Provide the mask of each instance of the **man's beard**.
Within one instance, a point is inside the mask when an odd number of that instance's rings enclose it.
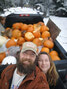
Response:
[[[36,66],[35,62],[33,63],[30,61],[29,60],[30,64],[28,64],[28,65],[23,63],[23,61],[28,60],[30,59],[25,59],[21,62],[22,61],[18,61],[17,66],[18,71],[21,73],[28,74],[32,73],[35,69],[35,65]]]

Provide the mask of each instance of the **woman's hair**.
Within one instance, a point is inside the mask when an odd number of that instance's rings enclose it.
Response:
[[[50,63],[50,67],[46,75],[47,79],[48,82],[50,86],[54,85],[55,86],[59,76],[54,63],[53,62],[49,54],[45,52],[40,52],[38,55],[37,60],[38,61],[40,56],[42,54],[44,54],[48,56],[49,58]],[[37,61],[37,65],[38,65],[38,63]]]

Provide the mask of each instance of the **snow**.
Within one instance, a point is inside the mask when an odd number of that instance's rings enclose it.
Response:
[[[44,14],[41,12],[40,12],[35,9],[25,7],[21,8],[23,7],[14,7],[10,8],[4,9],[4,14],[1,14],[1,16],[5,16],[4,17],[12,13],[17,14],[37,14],[39,12],[40,14]]]
[[[61,45],[67,53],[67,18],[63,17],[51,16],[50,15],[50,19],[59,27],[61,31],[57,38],[56,39]],[[44,21],[46,19],[46,21],[49,20],[45,18],[44,17]]]
[[[57,2],[60,2],[60,0],[57,0]]]
[[[62,7],[58,8],[56,11],[62,10],[66,11],[66,9]]]

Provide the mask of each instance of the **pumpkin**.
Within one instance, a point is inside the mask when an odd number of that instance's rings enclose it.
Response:
[[[53,42],[53,40],[50,36],[48,39]]]
[[[50,37],[50,32],[46,31],[45,30],[42,34],[42,38],[45,38]]]
[[[38,46],[41,46],[43,42],[43,38],[35,38],[32,42]]]
[[[44,42],[44,46],[50,49],[52,49],[54,47],[54,43],[52,41],[48,40],[47,40],[45,41]]]
[[[47,26],[43,25],[42,25],[40,29],[40,31],[41,33],[45,31],[49,31],[49,28]]]
[[[2,53],[0,53],[0,64],[5,57],[6,57],[6,53],[4,52]]]
[[[41,35],[39,31],[33,31],[33,36],[34,34],[35,38],[40,38],[40,34]]]
[[[53,55],[54,55],[58,56],[58,52],[54,50],[53,50],[49,53],[51,57]]]
[[[28,25],[27,24],[23,24],[21,27],[22,32],[23,30],[27,30],[28,29]]]
[[[41,52],[44,52],[49,53],[50,50],[48,49],[50,48],[44,47],[41,49]]]
[[[26,32],[25,35],[25,40],[30,41],[32,41],[34,39],[34,35],[30,32]]]
[[[46,25],[42,22],[38,22],[37,24],[43,26],[41,25]]]
[[[23,37],[19,37],[17,41],[17,45],[21,46],[25,41]]]
[[[20,24],[20,30],[23,25],[23,23],[22,22],[18,23]]]
[[[32,24],[28,24],[28,27],[32,26],[33,28],[33,25]]]
[[[33,25],[28,25],[27,33],[28,32],[33,32],[34,30]]]
[[[12,46],[16,46],[16,44],[15,40],[11,39],[9,40],[8,40],[6,44],[6,48],[8,48]]]
[[[15,28],[12,32],[12,37],[16,38],[16,39],[20,37],[22,36],[20,35],[22,35],[20,30],[16,29]]]
[[[15,38],[13,37],[10,38],[13,40],[15,40]]]
[[[59,56],[53,55],[51,57],[53,61],[61,60]]]
[[[13,29],[20,29],[21,26],[20,23],[15,23],[12,25]]]

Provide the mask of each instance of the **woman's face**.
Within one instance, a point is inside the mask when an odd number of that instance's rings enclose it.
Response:
[[[47,73],[47,71],[48,71],[50,67],[50,63],[48,55],[45,54],[41,54],[39,57],[38,64],[40,69],[45,73]]]

